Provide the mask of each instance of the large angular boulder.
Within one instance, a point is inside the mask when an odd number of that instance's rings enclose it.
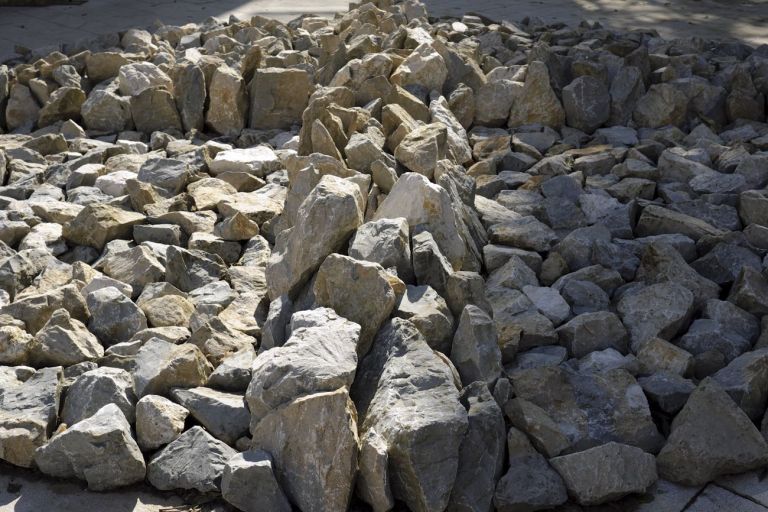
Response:
[[[248,99],[244,80],[236,70],[228,66],[219,66],[214,70],[208,92],[209,98],[209,104],[206,116],[206,125],[215,132],[224,135],[237,136],[245,126],[248,107]]]
[[[141,309],[115,287],[109,286],[89,293],[86,300],[91,316],[88,323],[88,328],[99,340],[101,344],[107,347],[112,345],[130,340],[138,332],[147,328],[146,318]]]
[[[189,344],[176,345],[158,338],[152,338],[145,343],[135,356],[135,368],[133,372],[134,391],[139,398],[149,394],[164,394],[174,387],[194,387],[204,385],[213,368],[203,354],[196,346]]]
[[[657,480],[656,464],[653,455],[646,453],[639,448],[614,442],[609,443],[576,453],[557,457],[550,459],[550,463],[563,479],[569,494],[581,505],[595,505],[615,500],[632,493],[642,493]]]
[[[447,510],[463,510],[469,512],[485,512],[490,509],[495,487],[503,472],[506,435],[503,413],[484,383],[476,382],[466,387],[462,392],[461,401],[467,410],[468,418],[468,431],[460,445],[458,471]]]
[[[494,504],[497,511],[504,512],[534,511],[550,509],[566,502],[568,498],[563,480],[547,461],[531,444],[524,433],[513,427],[507,433],[507,440],[509,469],[505,475],[499,480],[494,493]]]
[[[83,362],[98,359],[104,355],[104,349],[95,335],[90,332],[83,323],[72,317],[66,309],[61,308],[55,311],[37,334],[30,350],[30,357],[38,366],[69,366]]]
[[[714,380],[706,379],[701,382],[673,421],[671,434],[657,458],[659,475],[668,480],[686,485],[702,485],[724,474],[744,472],[765,466],[768,462],[768,444],[749,418]]]
[[[560,128],[565,122],[565,111],[550,83],[550,76],[546,63],[535,60],[528,65],[526,77],[523,87],[516,92],[509,115],[508,124],[511,128],[530,124],[539,123],[554,128]]]
[[[227,462],[222,478],[222,497],[228,502],[244,512],[259,512],[267,510],[277,512],[291,512],[292,508],[275,478],[273,460],[269,454],[260,450],[249,450],[236,455]]]
[[[283,345],[261,353],[254,362],[252,368],[252,379],[247,391],[246,397],[251,416],[251,430],[255,427],[270,411],[303,395],[320,392],[330,392],[345,386],[350,387],[354,379],[358,360],[357,351],[361,329],[359,325],[344,319],[328,308],[319,308],[314,310],[294,313],[291,322],[291,336]]]
[[[310,93],[311,81],[309,73],[302,69],[263,68],[256,70],[249,85],[250,99],[250,115],[248,127],[259,129],[286,129],[301,121],[303,111],[307,106]]]
[[[134,409],[136,402],[131,376],[127,371],[117,368],[103,367],[88,371],[78,376],[68,388],[61,414],[61,420],[68,425],[73,425],[91,416],[107,404],[112,404],[118,407],[127,421],[133,424],[135,417]]]
[[[230,445],[234,445],[237,440],[248,432],[250,417],[243,395],[218,391],[205,387],[196,387],[188,389],[177,388],[170,391],[171,396],[181,405],[188,410],[191,415],[215,437]]]
[[[223,473],[227,462],[238,453],[235,450],[224,443],[216,439],[209,434],[200,426],[195,426],[188,430],[152,457],[147,464],[147,480],[156,488],[162,490],[184,489],[202,492],[220,492]]]
[[[450,351],[450,357],[460,375],[464,386],[476,381],[484,381],[491,387],[501,374],[502,366],[502,358],[495,325],[492,319],[479,307],[469,304],[462,311]]]
[[[314,282],[313,288],[316,304],[323,307],[330,307],[340,315],[360,325],[359,353],[365,354],[381,324],[389,317],[396,303],[396,295],[391,283],[391,276],[378,264],[365,261],[360,261],[350,257],[332,253],[324,261],[318,270]]]
[[[411,281],[413,277],[413,271],[411,261],[411,252],[408,221],[403,217],[392,219],[385,218],[365,223],[359,227],[350,241],[348,255],[356,259],[374,262],[389,270],[394,269],[398,277],[405,282]]]
[[[563,105],[565,110],[568,125],[587,133],[591,133],[605,123],[609,118],[611,112],[609,92],[604,82],[598,78],[588,75],[577,78],[562,90]]]
[[[346,510],[352,495],[354,478],[357,472],[358,447],[357,416],[354,405],[345,387],[334,391],[312,394],[298,398],[273,410],[252,428],[252,449],[267,451],[273,456],[276,478],[288,498],[303,511],[316,512]]]
[[[46,443],[56,427],[59,409],[62,383],[62,367],[51,367],[39,370],[22,382],[18,381],[11,386],[7,386],[0,394],[0,459],[18,466],[29,467],[33,465],[35,450]]]
[[[434,90],[441,92],[448,73],[445,62],[440,54],[429,43],[425,42],[414,49],[398,67],[390,78],[392,83],[403,86],[421,86],[428,90]]]
[[[544,367],[519,369],[510,376],[517,396],[542,408],[569,440],[571,450],[582,450],[612,441],[639,447],[650,452],[658,451],[664,441],[652,419],[648,402],[641,387],[629,373],[622,369],[611,369],[595,372],[578,372],[562,367]],[[561,398],[555,402],[549,398],[554,394]]]
[[[302,203],[298,212],[296,224],[279,238],[266,270],[266,276],[270,299],[274,299],[285,294],[296,294],[300,288],[318,268],[328,255],[341,249],[355,230],[363,221],[363,198],[359,187],[353,182],[330,175],[325,175]],[[318,233],[324,233],[322,237],[314,236]]]
[[[399,178],[386,198],[379,206],[374,216],[374,220],[405,217],[411,229],[420,225],[432,234],[440,249],[455,270],[460,270],[467,254],[466,243],[461,234],[458,217],[453,207],[450,196],[446,190],[440,186],[432,183],[424,176],[417,173],[405,173]]]
[[[187,409],[163,397],[156,395],[146,395],[136,403],[136,433],[139,446],[144,450],[153,450],[171,442],[181,435],[184,429],[185,421],[189,413]]]
[[[131,434],[130,426],[119,407],[114,404],[106,404],[94,414],[52,437],[47,444],[37,449],[35,459],[37,466],[43,473],[60,478],[78,478],[86,481],[90,490],[103,491],[136,483],[144,480],[146,469],[145,462],[140,450]]]
[[[468,428],[467,412],[461,404],[452,372],[447,363],[433,352],[417,329],[406,320],[394,318],[384,325],[375,339],[372,350],[362,362],[353,390],[359,413],[363,419],[359,485],[365,498],[377,510],[391,508],[393,499],[403,500],[412,511],[444,510],[448,504],[457,474],[461,442]]]
[[[133,239],[133,226],[144,221],[144,215],[105,204],[90,204],[80,211],[74,219],[64,225],[63,234],[65,239],[75,244],[89,246],[101,250],[107,242],[118,238],[123,239]]]

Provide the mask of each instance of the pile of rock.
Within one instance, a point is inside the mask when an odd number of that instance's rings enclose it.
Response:
[[[469,15],[460,20],[430,20],[420,2],[377,0],[330,20],[306,15],[286,25],[259,17],[112,34],[58,49],[34,51],[12,68],[0,71],[0,238],[0,460],[57,477],[82,479],[95,491],[146,481],[158,489],[209,493],[244,511],[532,511],[556,508],[571,511],[619,500],[611,511],[709,510],[768,510],[768,491],[755,471],[768,465],[768,259],[768,48],[693,39],[665,41],[650,33],[614,33],[592,23],[569,27],[538,22],[499,23]]]

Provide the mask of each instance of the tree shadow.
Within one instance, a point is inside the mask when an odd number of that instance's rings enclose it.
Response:
[[[598,21],[606,28],[615,30],[656,29],[663,38],[671,39],[692,36],[714,39],[737,39],[752,45],[768,44],[768,31],[764,30],[768,22],[768,0],[562,0],[475,0],[471,2],[456,0],[423,0],[432,16],[460,16],[467,11],[475,12],[497,21],[504,19],[511,21],[519,21],[528,16],[541,18],[546,23],[563,22],[575,27],[582,20]]]

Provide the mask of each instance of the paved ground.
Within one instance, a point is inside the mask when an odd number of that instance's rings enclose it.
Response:
[[[425,0],[432,16],[459,15],[469,10],[497,19],[518,20],[525,16],[538,16],[548,21],[557,20],[575,24],[584,19],[598,20],[607,27],[619,29],[640,28],[656,28],[664,37],[677,37],[681,35],[695,35],[707,37],[734,37],[755,45],[768,43],[768,0]],[[208,16],[227,17],[231,14],[248,15],[260,14],[287,21],[305,12],[329,14],[346,9],[348,2],[343,0],[91,0],[81,5],[67,5],[43,7],[0,7],[0,60],[11,55],[16,44],[31,48],[75,41],[83,37],[135,27],[149,27],[158,19],[168,24],[180,24],[203,19]]]

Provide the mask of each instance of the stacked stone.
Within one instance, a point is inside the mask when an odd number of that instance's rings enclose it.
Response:
[[[303,16],[286,25],[260,17],[128,31],[49,50],[34,51],[22,62],[0,72],[0,219],[0,459],[56,477],[82,479],[95,491],[147,481],[156,488],[211,495],[245,511],[580,511],[603,505],[622,511],[768,510],[768,492],[759,471],[768,464],[768,130],[768,48],[696,39],[666,41],[649,32],[616,33],[589,22],[570,28],[531,20],[498,23],[476,16],[431,21],[420,2],[380,0],[359,5],[333,19]]]

